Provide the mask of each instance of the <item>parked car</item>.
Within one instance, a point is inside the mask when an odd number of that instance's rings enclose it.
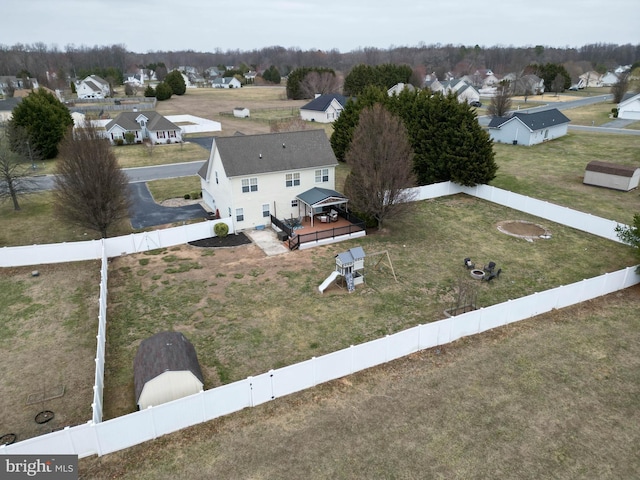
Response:
[[[470,106],[479,108],[480,106],[481,108],[482,104],[480,101],[472,101],[471,103],[470,101]]]

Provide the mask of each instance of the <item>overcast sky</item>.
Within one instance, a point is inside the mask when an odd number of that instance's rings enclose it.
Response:
[[[501,0],[490,2],[475,0],[440,1],[400,0],[185,0],[1,0],[0,45],[31,44],[38,42],[64,50],[67,45],[86,46],[122,44],[129,50],[135,52],[192,50],[207,51],[235,49],[249,50],[276,45],[289,48],[349,51],[365,47],[416,46],[420,44],[447,44],[471,46],[580,46],[593,43],[640,44],[640,0]]]

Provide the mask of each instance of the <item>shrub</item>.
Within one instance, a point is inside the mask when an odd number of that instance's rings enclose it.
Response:
[[[186,195],[185,193],[183,198],[187,200],[191,198],[191,196],[188,192]]]
[[[611,111],[613,118],[617,118],[618,116],[618,109],[614,107],[614,108],[611,109]]]
[[[115,143],[117,146],[121,146],[124,145],[124,140],[122,138],[119,138],[115,139]]]
[[[221,237],[225,237],[227,236],[229,232],[229,228],[227,224],[226,223],[220,222],[221,223],[217,223],[214,227],[214,232],[216,236]]]
[[[133,144],[135,141],[135,134],[132,132],[127,132],[124,134],[124,138],[127,144]]]

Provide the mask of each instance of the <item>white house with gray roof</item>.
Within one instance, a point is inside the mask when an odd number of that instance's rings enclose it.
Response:
[[[311,101],[300,108],[300,115],[302,120],[323,123],[332,123],[339,117],[345,106],[347,101],[346,97],[340,94],[324,94],[318,95]]]
[[[489,124],[489,133],[494,142],[501,143],[506,143],[530,146],[554,139],[566,135],[568,129],[569,119],[557,109],[554,108],[534,113],[518,112],[508,117],[493,117]]]
[[[110,84],[107,81],[96,75],[90,75],[76,85],[76,91],[78,99],[89,99],[93,98],[98,99],[108,98],[111,94]]]
[[[231,217],[237,231],[270,225],[270,214],[279,219],[298,218],[304,209],[298,196],[316,187],[333,191],[335,187],[335,169],[337,161],[324,130],[307,130],[302,131],[214,138],[209,159],[199,171],[204,203],[223,218]]]
[[[137,112],[122,112],[116,118],[105,125],[105,135],[113,143],[117,143],[119,139],[125,140],[125,135],[131,132],[134,136],[134,143],[142,143],[146,138],[154,144],[161,144],[178,143],[182,142],[182,132],[181,128],[170,121],[165,117],[154,111],[147,111]]]

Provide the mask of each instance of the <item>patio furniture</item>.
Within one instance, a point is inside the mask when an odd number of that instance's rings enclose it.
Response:
[[[331,219],[329,215],[319,215],[318,218],[319,219],[321,223],[328,223],[332,220]]]
[[[473,262],[472,262],[470,258],[465,258],[464,261],[464,265],[468,270],[475,268],[475,266]]]
[[[496,263],[492,261],[485,265],[483,269],[486,273],[491,274],[492,274],[496,266]]]
[[[484,276],[482,280],[489,282],[495,278],[498,278],[501,272],[501,268],[496,271]]]
[[[338,220],[338,213],[336,210],[332,209],[331,209],[329,214],[330,220],[330,221],[335,222]]]

